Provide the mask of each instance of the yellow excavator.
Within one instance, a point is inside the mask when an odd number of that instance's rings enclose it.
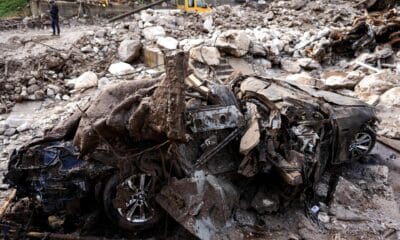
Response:
[[[212,10],[211,5],[209,4],[204,0],[176,0],[176,5],[177,9],[181,9],[188,12],[195,12],[204,13],[211,12]]]
[[[189,12],[195,12],[204,13],[209,12],[213,9],[211,9],[211,4],[207,3],[206,0],[176,0],[176,5],[177,9],[180,9]],[[110,2],[110,0],[88,0],[85,2],[94,4],[96,3],[104,7],[108,7]],[[117,0],[115,0],[115,2],[120,2]],[[166,1],[168,0],[165,0],[162,2]],[[152,3],[151,3],[149,4],[154,4]]]
[[[78,2],[78,3],[83,4],[93,5],[97,6],[108,7],[109,5],[109,0],[81,0],[79,1]]]

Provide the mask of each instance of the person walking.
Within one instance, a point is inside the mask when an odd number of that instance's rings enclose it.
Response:
[[[60,35],[59,18],[59,10],[57,5],[54,0],[51,0],[49,1],[51,9],[50,10],[51,19],[53,32],[53,35]]]

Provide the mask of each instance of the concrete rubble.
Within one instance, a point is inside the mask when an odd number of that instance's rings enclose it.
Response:
[[[399,152],[387,150],[379,142],[371,154],[355,157],[351,147],[361,121],[367,120],[361,129],[368,133],[374,131],[373,140],[388,139],[400,142],[400,23],[400,7],[396,1],[286,0],[268,1],[263,5],[252,2],[240,4],[215,6],[210,14],[188,13],[174,9],[147,9],[113,24],[100,19],[94,26],[65,19],[73,28],[65,27],[60,38],[49,37],[48,31],[33,29],[46,25],[39,21],[26,19],[22,30],[12,30],[21,22],[1,20],[0,59],[0,171],[2,176],[10,170],[9,161],[13,150],[38,139],[46,139],[41,150],[48,148],[65,149],[79,165],[83,159],[87,178],[100,179],[106,175],[111,179],[90,187],[102,189],[114,187],[116,198],[101,196],[102,206],[117,206],[121,215],[129,215],[124,206],[130,201],[125,192],[133,187],[134,177],[117,186],[113,185],[137,169],[147,174],[138,174],[139,180],[150,184],[168,181],[165,187],[153,186],[157,193],[151,203],[158,202],[152,211],[158,212],[146,227],[114,222],[116,226],[129,231],[135,230],[140,238],[166,237],[153,232],[164,232],[162,223],[169,215],[179,227],[171,227],[168,239],[178,239],[182,230],[184,239],[377,239],[398,239],[400,235]],[[25,232],[37,229],[57,233],[80,234],[85,232],[77,226],[85,226],[90,234],[114,238],[125,238],[133,235],[99,227],[98,223],[118,212],[95,215],[91,217],[55,213],[49,210],[66,204],[60,201],[46,206],[51,214],[44,225],[33,226]],[[18,211],[27,211],[26,198],[22,198],[7,212],[8,224],[28,224],[23,221],[18,222]],[[78,177],[75,182],[77,196],[86,194],[89,183]],[[15,184],[17,195],[26,196],[23,183]],[[127,159],[144,157],[135,164],[128,164]],[[119,177],[108,172],[112,168],[121,172]],[[37,176],[51,177],[55,170],[51,169],[48,174]],[[335,120],[340,133],[332,131]],[[1,183],[0,187],[6,191],[9,185]],[[369,107],[373,107],[377,118],[370,112]],[[329,156],[337,153],[337,157],[328,160]],[[39,183],[32,177],[32,186]],[[94,227],[88,223],[93,217]],[[9,191],[1,193],[4,199]],[[33,166],[23,165],[24,170]]]

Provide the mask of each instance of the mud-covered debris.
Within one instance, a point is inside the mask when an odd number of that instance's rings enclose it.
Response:
[[[188,56],[182,52],[171,52],[164,57],[166,73],[162,80],[155,79],[125,81],[109,86],[86,108],[79,109],[64,126],[53,129],[42,139],[25,146],[11,156],[7,181],[18,189],[18,196],[43,196],[37,200],[43,207],[45,214],[68,210],[72,200],[90,198],[93,179],[103,179],[106,183],[99,190],[103,196],[103,209],[110,220],[123,229],[138,231],[154,227],[160,220],[162,211],[155,202],[187,230],[201,239],[217,239],[233,233],[242,234],[241,223],[235,222],[235,211],[244,206],[243,210],[254,211],[259,215],[276,212],[283,205],[294,199],[319,179],[329,165],[358,159],[366,155],[372,149],[375,139],[373,124],[376,120],[373,109],[360,101],[333,93],[292,82],[253,76],[233,75],[229,84],[201,79],[187,71]],[[260,180],[269,175],[278,185],[267,187],[271,180]],[[57,184],[63,185],[62,198],[56,198],[61,190],[53,190]],[[241,184],[250,180],[254,186],[249,189]],[[352,198],[337,197],[339,204]],[[32,174],[32,178],[20,178],[27,173]],[[48,167],[46,172],[36,170]],[[36,177],[47,180],[37,182]]]
[[[161,134],[165,134],[170,139],[177,141],[183,141],[187,140],[187,136],[185,134],[185,126],[184,117],[186,109],[185,106],[185,97],[184,93],[186,88],[185,84],[185,79],[188,75],[187,60],[188,56],[181,52],[175,54],[167,55],[164,61],[166,69],[166,77],[154,91],[154,93],[152,97],[153,105],[149,110],[148,121],[148,126]],[[136,131],[135,126],[133,126],[132,131]],[[135,123],[134,118],[129,121]],[[167,100],[164,96],[168,96]]]
[[[12,153],[6,179],[18,190],[19,199],[27,195],[30,206],[43,222],[26,228],[40,231],[42,238],[50,231],[75,237],[89,234],[86,229],[102,236],[146,238],[186,227],[186,235],[176,234],[175,238],[187,239],[192,234],[202,239],[238,239],[257,238],[270,239],[329,238],[362,236],[369,239],[390,235],[399,228],[394,195],[389,184],[393,177],[383,166],[369,166],[366,162],[379,160],[365,157],[374,145],[377,120],[375,109],[352,97],[356,97],[377,106],[377,111],[382,120],[378,127],[378,134],[399,138],[398,105],[395,98],[398,81],[392,81],[398,71],[397,9],[365,14],[355,1],[322,1],[313,2],[307,1],[271,1],[262,6],[251,3],[233,6],[215,6],[213,11],[206,15],[167,10],[149,9],[136,14],[128,21],[104,25],[98,21],[95,25],[66,29],[60,39],[47,36],[15,36],[0,43],[7,53],[0,61],[0,111],[10,111],[14,102],[44,99],[32,113],[38,121],[19,126],[1,126],[5,119],[0,114],[0,168],[5,166],[9,151],[25,143],[29,144]],[[72,91],[67,82],[89,71],[96,75],[98,88],[90,91]],[[189,52],[188,70],[186,56],[179,60],[167,54],[169,48]],[[42,136],[41,131],[56,124],[60,124],[35,142],[28,141],[31,136]],[[27,224],[29,218],[6,218],[7,224]],[[127,46],[123,55],[120,48],[129,41],[135,41],[134,48]],[[126,68],[112,73],[111,68],[124,63]],[[68,42],[75,33],[83,34],[78,40]],[[313,206],[318,206],[318,212],[306,215]],[[345,166],[355,166],[346,172]],[[90,98],[90,107],[84,104]]]
[[[361,3],[361,4],[365,5],[366,8],[370,11],[380,11],[391,8],[395,6],[396,0],[366,0]]]
[[[352,183],[345,179],[341,177],[340,177],[334,192],[333,199],[334,202],[345,206],[355,206],[362,202],[363,198],[363,193],[361,189]]]
[[[186,178],[172,183],[161,191],[157,199],[159,203],[170,215],[179,220],[183,226],[195,235],[202,239],[211,239],[218,235],[222,236],[226,234],[225,232],[229,227],[232,216],[233,209],[237,205],[239,196],[231,182],[229,182],[211,175],[204,176],[204,172],[195,172],[193,178]]]
[[[343,54],[354,54],[354,52],[361,51],[364,49],[373,49],[378,44],[389,44],[396,47],[400,41],[397,33],[400,29],[400,25],[398,22],[399,18],[399,14],[396,9],[392,9],[383,12],[371,13],[354,20],[352,28],[348,31],[344,30],[340,30],[331,32],[330,37],[332,44],[330,44],[331,49],[336,53]],[[377,2],[383,2],[382,0]]]

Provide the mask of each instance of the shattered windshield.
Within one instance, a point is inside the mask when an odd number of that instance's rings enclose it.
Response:
[[[207,4],[205,0],[196,0],[197,2],[197,6],[200,7],[204,8],[207,7]]]

